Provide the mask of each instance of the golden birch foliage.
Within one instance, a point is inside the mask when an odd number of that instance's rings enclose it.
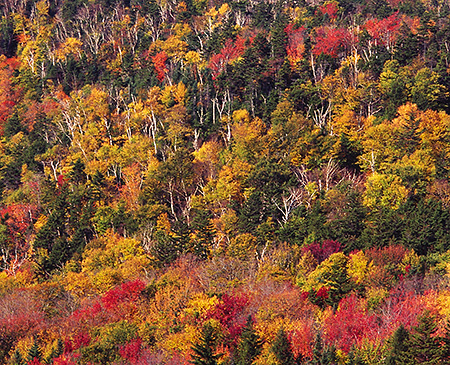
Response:
[[[354,279],[357,284],[363,283],[367,277],[370,273],[373,267],[373,262],[368,259],[365,255],[363,251],[359,251],[349,255],[349,259],[347,265],[347,271],[350,277]]]
[[[207,31],[211,34],[217,27],[221,26],[224,19],[231,9],[227,3],[225,3],[218,9],[215,8],[217,7],[212,7],[207,11],[204,14],[205,27]]]
[[[108,171],[115,166],[120,158],[120,150],[119,146],[115,145],[111,145],[108,143],[103,143],[98,149],[95,154],[95,159],[89,161],[86,165],[86,173],[90,175],[94,175],[97,171],[101,172],[105,176],[109,175]]]
[[[391,169],[396,172],[397,175],[408,178],[409,176],[418,178],[429,183],[433,182],[436,172],[436,162],[428,150],[418,149],[411,154],[404,156],[392,165]]]
[[[193,153],[194,157],[194,164],[196,169],[202,176],[205,175],[208,180],[212,180],[217,174],[220,164],[219,154],[222,150],[221,144],[215,140],[205,141],[198,150]]]
[[[243,109],[240,109],[233,112],[232,119],[234,123],[249,123],[250,121],[250,116],[247,110]]]
[[[146,254],[138,241],[134,239],[121,237],[110,232],[108,232],[105,236],[93,241],[87,246],[83,255],[82,268],[82,272],[89,276],[99,292],[104,292],[124,280],[129,280],[145,274],[145,270],[149,267],[150,262],[149,258]]]
[[[318,290],[323,287],[327,287],[336,289],[336,282],[333,281],[333,277],[335,276],[336,270],[343,270],[347,271],[348,258],[343,252],[339,252],[331,255],[325,260],[317,266],[317,268],[308,274],[304,282],[298,281],[297,284],[302,285],[301,288],[304,291]]]
[[[439,112],[427,110],[421,116],[418,130],[422,147],[430,152],[434,159],[446,159],[450,157],[450,116],[443,111]]]
[[[82,91],[83,94],[87,94],[83,101],[84,111],[88,120],[96,122],[103,122],[103,119],[108,117],[110,113],[109,108],[108,98],[108,94],[103,90],[99,89],[95,87],[88,87]]]
[[[19,12],[14,15],[15,33],[19,35],[19,41],[18,54],[21,61],[21,71],[29,70],[34,74],[44,77],[45,73],[44,64],[50,55],[52,33],[54,26],[49,16],[49,3],[45,0],[36,2],[34,10],[30,19]]]
[[[258,272],[258,278],[262,280],[265,278],[271,278],[274,280],[282,282],[294,282],[297,276],[303,278],[305,272],[301,266],[302,260],[301,252],[299,247],[290,247],[285,242],[277,247],[266,249],[264,253],[264,259],[259,263]]]
[[[174,319],[181,319],[180,316],[186,308],[189,301],[198,291],[195,284],[194,274],[192,276],[192,266],[189,274],[184,267],[174,267],[170,269],[155,282],[157,290],[152,301],[148,304],[146,322],[156,327],[155,334],[158,341],[162,341],[167,337],[174,325]]]
[[[185,105],[186,97],[187,93],[187,89],[183,82],[179,82],[174,88],[172,92],[173,98],[176,104]]]
[[[189,51],[185,54],[184,59],[186,64],[191,65],[197,65],[201,67],[199,68],[202,68],[207,65],[205,61],[202,62],[201,54],[195,51]]]
[[[142,172],[146,171],[151,163],[155,159],[152,147],[152,143],[150,139],[145,136],[141,134],[135,134],[131,139],[127,139],[123,145],[118,152],[119,152],[113,161],[119,162],[122,167],[128,167],[137,164]]]
[[[79,273],[70,271],[66,274],[63,280],[64,289],[69,292],[76,297],[81,298],[96,294],[97,292],[95,288],[91,279],[87,273],[83,272]]]
[[[159,347],[166,351],[170,353],[176,352],[179,353],[186,354],[190,353],[193,342],[194,343],[197,341],[201,334],[201,330],[197,326],[191,325],[185,325],[182,331],[171,333],[164,337],[158,344]]]
[[[232,257],[238,258],[244,260],[250,259],[256,257],[256,249],[258,245],[257,238],[249,233],[244,233],[232,238],[228,246],[227,251],[228,255]]]
[[[405,255],[400,265],[401,269],[403,273],[408,274],[409,271],[416,272],[420,270],[421,266],[421,261],[419,257],[415,251],[411,249],[405,253]]]
[[[156,229],[165,233],[169,235],[173,235],[173,233],[171,229],[171,224],[167,213],[162,213],[157,219]]]
[[[193,295],[188,302],[184,311],[185,315],[195,320],[199,318],[202,318],[218,304],[219,304],[219,300],[216,295],[210,296],[203,292],[201,292]]]
[[[153,43],[150,47],[150,52],[159,52],[164,51],[169,58],[173,58],[177,62],[182,60],[185,55],[188,48],[188,44],[183,40],[191,31],[189,25],[185,23],[181,24],[179,23],[174,26],[172,33],[165,41],[159,40]]]
[[[225,164],[219,172],[217,179],[210,180],[203,189],[205,201],[211,206],[213,210],[221,211],[225,207],[234,200],[242,201],[242,190],[241,185],[232,168]]]
[[[401,180],[398,176],[391,174],[387,174],[373,173],[367,180],[366,185],[366,189],[363,195],[363,204],[369,208],[376,210],[382,208],[398,209],[401,204],[405,202],[409,193],[408,189],[403,185]]]
[[[80,58],[82,54],[82,48],[83,44],[81,40],[72,37],[68,37],[63,44],[61,44],[55,52],[55,54],[57,61],[61,62],[65,62],[66,61],[68,56],[71,55],[75,56],[76,60]]]
[[[136,163],[130,166],[126,166],[122,168],[122,177],[125,183],[121,188],[121,195],[124,199],[128,209],[135,210],[139,207],[139,198],[144,177],[144,176],[138,164]]]
[[[233,146],[233,153],[243,161],[252,162],[257,158],[261,157],[267,151],[267,147],[264,142],[264,136],[266,132],[266,127],[263,121],[257,117],[250,121],[250,119],[247,111],[243,110],[240,110],[233,113],[233,118],[234,122],[232,126]]]
[[[121,274],[120,270],[110,267],[105,267],[92,276],[92,282],[94,287],[98,293],[102,294],[110,290],[122,282],[124,278]]]
[[[370,286],[366,288],[366,293],[367,309],[377,309],[380,304],[383,303],[384,299],[388,297],[389,293],[387,289],[386,288],[374,287],[370,287]]]
[[[366,170],[379,171],[385,170],[388,164],[393,162],[398,152],[394,148],[396,140],[395,135],[395,129],[392,124],[383,123],[376,125],[368,126],[361,141],[364,153],[359,157],[359,162],[362,168]]]
[[[235,232],[237,228],[238,218],[236,212],[232,209],[226,207],[218,211],[219,217],[213,219],[213,221],[216,232],[215,237],[216,235],[217,245],[220,251],[222,249],[225,250],[227,245],[231,241],[231,237],[234,236]]]
[[[447,290],[440,290],[437,296],[436,303],[437,301],[437,308],[440,315],[441,315],[448,320],[450,319],[450,290],[446,289]]]

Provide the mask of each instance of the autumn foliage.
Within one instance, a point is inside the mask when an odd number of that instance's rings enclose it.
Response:
[[[8,365],[43,364],[282,364],[406,364],[426,358],[434,364],[449,363],[450,275],[450,47],[450,20],[447,2],[390,0],[386,1],[145,1],[26,0],[0,2],[0,363]]]
[[[212,55],[209,61],[209,67],[212,71],[213,78],[217,78],[220,73],[225,70],[226,66],[241,57],[249,43],[251,43],[251,39],[246,39],[242,37],[238,36],[234,43],[233,40],[229,39],[225,42],[225,44],[219,53]]]

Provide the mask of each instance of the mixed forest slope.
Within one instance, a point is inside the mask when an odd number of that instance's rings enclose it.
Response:
[[[391,364],[446,363],[450,361],[450,286],[450,4],[444,0],[239,1],[205,0],[2,0],[0,7],[0,363],[11,364],[217,364]]]

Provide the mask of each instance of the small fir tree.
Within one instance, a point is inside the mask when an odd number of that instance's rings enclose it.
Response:
[[[395,332],[390,342],[390,351],[387,357],[386,362],[387,365],[395,365],[401,363],[399,358],[400,354],[401,354],[407,351],[407,341],[409,337],[409,333],[402,324]]]
[[[296,361],[295,357],[293,353],[291,345],[285,331],[282,329],[280,329],[276,336],[272,345],[271,349],[275,356],[277,360],[277,364],[282,365],[295,365]]]
[[[237,365],[248,365],[252,364],[259,355],[261,353],[263,341],[260,338],[255,331],[253,327],[253,321],[250,316],[247,321],[246,325],[243,330],[241,336],[237,349],[236,348],[235,363]]]
[[[203,329],[202,335],[200,338],[198,343],[192,346],[193,353],[191,363],[195,365],[216,365],[222,354],[216,354],[217,338],[214,328],[210,324],[206,324]]]

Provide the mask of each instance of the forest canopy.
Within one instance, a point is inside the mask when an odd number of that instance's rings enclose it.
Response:
[[[393,0],[270,0],[3,0],[0,9],[0,363],[13,364],[387,364],[448,363],[450,356],[449,312],[450,238],[450,5],[447,1]]]

